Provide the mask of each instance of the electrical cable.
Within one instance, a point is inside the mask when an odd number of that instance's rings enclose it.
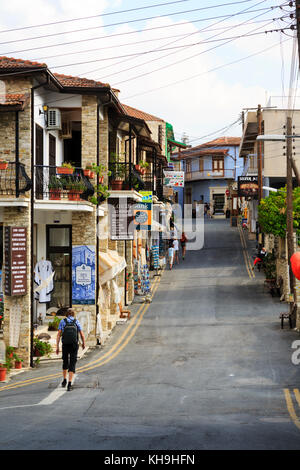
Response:
[[[197,8],[178,12],[168,13],[161,15],[130,20],[120,22],[116,23],[102,25],[100,28],[105,28],[119,26],[126,24],[127,25],[133,23],[144,21],[147,21],[159,18],[160,19],[166,17],[181,15],[187,13],[192,13],[203,10],[203,7]],[[24,38],[1,42],[0,41],[0,45],[7,44],[11,44],[20,42],[29,41],[63,35],[76,33],[86,31],[91,31],[99,28],[99,26],[94,27],[82,28],[80,29],[67,31],[59,32],[38,36]],[[252,1],[253,0],[242,0],[242,4],[244,2]]]
[[[210,73],[225,67],[236,64],[253,57],[257,55],[261,54],[273,48],[279,46],[277,45],[281,43],[277,43],[270,46],[255,53],[246,56],[241,58],[215,67],[211,69],[204,72],[199,73],[195,75],[191,76],[185,78],[162,86],[126,97],[123,99],[130,99],[134,97],[139,96],[150,93],[179,84],[193,79],[208,73]],[[290,41],[292,39],[286,39],[284,42]]]
[[[129,31],[121,33],[117,33],[109,35],[70,41],[62,43],[46,45],[46,46],[33,47],[25,49],[6,52],[1,53],[2,57],[3,56],[14,54],[18,54],[22,52],[26,52],[63,46],[93,41],[101,39],[107,39],[112,37],[123,36],[131,34],[144,33],[142,32],[164,29],[168,28],[181,26],[185,25],[190,24],[190,20],[178,23],[161,26],[152,27],[134,31]],[[193,20],[193,24],[200,22],[207,21],[220,18],[229,18],[233,15],[226,15],[218,16],[207,18],[202,18],[195,20]],[[258,11],[268,10],[272,10],[279,7],[274,6],[250,11],[247,13],[252,13]],[[239,14],[245,14],[244,12]]]
[[[137,68],[141,66],[150,63],[147,61],[143,63],[135,65],[131,67],[120,70],[116,72],[105,75],[101,75],[101,79],[114,76],[114,75],[118,74]],[[87,73],[93,73],[99,70],[103,70],[106,68],[110,68],[133,59],[128,59],[123,61],[119,61],[113,64],[107,65],[109,66],[99,68]],[[181,40],[204,31],[206,31],[209,26],[207,26],[195,32],[190,33],[183,38],[174,42],[177,42]],[[157,61],[162,59],[171,55],[177,54],[179,51],[175,51],[162,56],[152,60],[151,62]],[[228,30],[233,29],[232,26],[226,28],[216,35],[210,37],[209,39],[217,36]],[[221,19],[221,20],[214,23],[211,26],[218,24],[225,21],[225,19]],[[248,20],[246,20],[233,28],[238,27],[248,22]],[[162,50],[162,48],[169,45],[171,43],[167,43],[159,48],[158,49]],[[252,6],[242,11],[244,12],[248,10],[254,6]],[[258,2],[255,6],[263,2]],[[261,14],[263,15],[269,12],[265,12]],[[186,46],[187,49],[190,46]],[[260,14],[256,16],[261,16]],[[253,18],[249,19],[252,20]],[[235,14],[232,15],[235,16]]]

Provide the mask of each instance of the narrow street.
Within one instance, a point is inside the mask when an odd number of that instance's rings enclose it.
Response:
[[[1,449],[83,449],[138,450],[175,449],[300,449],[300,437],[296,415],[293,422],[290,412],[300,415],[294,392],[299,386],[300,367],[292,364],[292,343],[300,337],[286,325],[284,330],[280,329],[279,313],[287,307],[263,290],[263,276],[259,274],[250,279],[244,260],[239,232],[224,220],[205,220],[205,248],[200,251],[188,251],[185,259],[171,271],[166,270],[157,286],[153,302],[138,312],[139,305],[135,305],[131,322],[117,328],[102,351],[97,350],[78,363],[78,371],[73,392],[69,394],[55,388],[60,384],[60,363],[43,366],[38,369],[22,374],[8,384],[11,388],[0,387],[0,417]],[[288,390],[294,406],[288,410],[284,389]],[[24,386],[24,380],[41,378],[40,382]],[[117,344],[125,344],[118,352]]]

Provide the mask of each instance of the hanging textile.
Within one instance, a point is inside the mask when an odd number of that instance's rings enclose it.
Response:
[[[108,252],[99,252],[99,267],[100,281],[100,285],[102,285],[116,277],[119,274],[126,268],[127,264],[125,258],[119,255],[116,251],[108,250]]]
[[[159,269],[160,266],[159,261],[159,245],[153,245],[151,248],[152,258],[153,268],[155,269]]]
[[[149,275],[149,268],[147,264],[144,264],[142,267],[141,287],[141,292],[142,290],[143,295],[147,295],[151,293]]]
[[[54,285],[53,278],[55,273],[54,273],[51,262],[46,260],[40,260],[36,265],[34,271],[34,281],[37,286],[35,289],[35,299],[39,301],[39,303],[45,303],[51,301],[51,294],[54,289]]]

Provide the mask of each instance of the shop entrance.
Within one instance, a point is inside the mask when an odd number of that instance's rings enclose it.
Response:
[[[56,308],[71,307],[72,297],[72,225],[47,225],[46,235],[47,239],[47,258],[52,264],[53,270],[55,271],[54,282],[54,288],[48,308],[54,307]]]
[[[215,194],[213,195],[214,207],[214,215],[223,215],[224,213],[225,198],[225,194],[224,193],[222,194]]]

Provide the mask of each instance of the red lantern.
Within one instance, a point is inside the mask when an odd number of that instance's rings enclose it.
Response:
[[[293,273],[298,280],[300,280],[300,252],[297,252],[293,254],[290,260]]]

